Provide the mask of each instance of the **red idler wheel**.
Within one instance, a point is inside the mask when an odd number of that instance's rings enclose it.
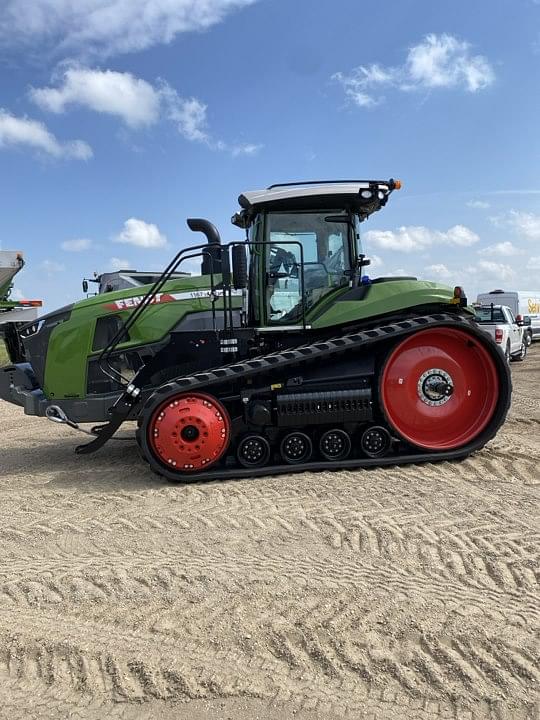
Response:
[[[499,394],[499,379],[494,360],[483,344],[463,330],[446,327],[420,331],[402,341],[392,350],[385,363],[380,380],[380,398],[387,421],[400,436],[416,446],[431,450],[450,450],[460,448],[475,439],[489,423],[495,411]]]
[[[229,445],[231,434],[231,425],[228,413],[222,404],[214,397],[201,393],[179,393],[159,405],[152,415],[148,425],[148,440],[151,448],[157,457],[163,464],[183,472],[196,472],[215,464],[223,455]]]

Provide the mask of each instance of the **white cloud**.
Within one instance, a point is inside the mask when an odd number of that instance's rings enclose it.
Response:
[[[478,250],[478,254],[483,255],[489,255],[506,256],[508,257],[523,254],[524,251],[518,248],[509,241],[503,241]]]
[[[69,240],[62,242],[61,246],[63,250],[70,252],[80,252],[88,250],[92,247],[92,240],[84,238]]]
[[[406,61],[407,75],[414,87],[436,88],[441,87],[461,87],[470,92],[475,92],[488,86],[494,81],[494,71],[486,58],[479,55],[472,55],[470,44],[447,34],[438,35],[430,34],[424,38],[423,42],[411,48]]]
[[[26,146],[57,158],[70,158],[86,160],[92,157],[92,149],[88,144],[80,140],[61,142],[49,131],[43,123],[24,117],[17,117],[0,108],[0,149],[12,146]]]
[[[121,53],[139,51],[157,44],[170,44],[178,34],[193,31],[202,31],[222,21],[232,11],[253,4],[254,0],[39,0],[4,0],[0,14],[0,41],[5,45],[21,44],[35,47],[40,43],[54,48],[56,52],[74,54],[89,53],[103,57]]]
[[[398,71],[392,68],[384,68],[376,64],[366,66],[360,66],[352,70],[349,75],[339,72],[333,75],[332,79],[336,80],[341,83],[347,96],[357,105],[361,107],[374,107],[383,101],[383,97],[375,98],[369,94],[367,90],[378,87],[395,85],[397,79]]]
[[[368,273],[373,270],[382,267],[384,263],[381,257],[375,254],[369,254],[370,264],[367,268],[366,271]]]
[[[447,245],[463,247],[471,246],[479,241],[479,236],[464,225],[455,225],[445,232],[428,228],[423,226],[403,226],[394,231],[384,231],[374,230],[364,233],[364,238],[368,246],[372,244],[382,249],[388,249],[408,253],[423,250],[434,245]]]
[[[61,84],[57,87],[33,88],[30,93],[31,99],[43,109],[56,113],[63,113],[69,106],[82,106],[97,112],[119,116],[128,126],[135,127],[154,124],[158,120],[160,105],[160,94],[151,84],[127,72],[123,73],[109,70],[102,71],[83,67],[71,67],[64,71]]]
[[[445,233],[436,233],[435,242],[440,241],[444,243],[461,247],[467,247],[472,245],[479,241],[479,237],[475,232],[463,225],[456,225],[451,228]]]
[[[439,88],[458,88],[474,93],[494,83],[495,76],[492,66],[484,56],[471,54],[471,44],[448,34],[429,34],[420,43],[410,48],[407,56],[403,64],[395,67],[376,64],[356,67],[348,73],[338,72],[331,77],[342,85],[347,96],[352,102],[361,107],[375,107],[384,101],[384,96],[379,93],[385,89],[398,89],[402,91],[421,90],[429,90]]]
[[[395,269],[397,270],[387,272],[386,275],[388,277],[401,277],[410,276],[410,273],[406,270],[402,268]]]
[[[258,153],[264,146],[261,144],[246,143],[246,144],[229,145],[227,149],[228,149],[232,156],[235,157],[243,155],[248,156],[252,156]]]
[[[526,264],[527,269],[530,270],[540,270],[540,256],[532,256]]]
[[[131,268],[131,264],[129,260],[116,257],[111,257],[109,263],[109,267],[111,271],[116,271],[129,269]]]
[[[65,267],[62,263],[58,263],[57,261],[46,259],[41,264],[41,268],[49,274],[59,273],[65,271]]]
[[[161,84],[160,93],[164,107],[164,111],[169,120],[175,124],[180,134],[189,141],[200,142],[215,150],[228,152],[234,157],[242,155],[250,156],[256,154],[263,146],[259,144],[230,144],[220,140],[214,140],[208,129],[207,105],[196,98],[182,98],[175,90],[165,83]]]
[[[437,276],[441,278],[446,279],[451,278],[452,274],[445,264],[439,263],[440,264],[435,264],[425,267],[426,274],[433,276]]]
[[[536,241],[540,240],[540,216],[533,213],[518,211],[512,209],[508,213],[496,216],[489,217],[490,222],[496,227],[503,228],[510,228],[527,240]]]
[[[207,105],[203,103],[195,98],[184,99],[178,96],[176,92],[170,87],[165,87],[164,91],[168,106],[168,116],[177,126],[178,130],[186,139],[194,141],[203,142],[208,144],[211,141],[207,131]]]
[[[514,270],[508,265],[485,260],[481,260],[478,264],[479,269],[486,275],[490,277],[495,277],[504,280],[511,280],[515,278],[516,274]]]
[[[173,123],[181,135],[189,141],[202,143],[214,150],[229,152],[234,157],[241,155],[254,155],[262,146],[257,144],[230,144],[213,137],[208,128],[207,105],[195,97],[185,98],[179,95],[177,91],[162,80],[154,85],[127,72],[93,69],[77,65],[64,70],[56,87],[32,88],[29,97],[43,109],[56,113],[62,113],[75,106],[83,107],[93,111],[118,117],[131,128],[155,125],[162,118]]]
[[[512,210],[509,212],[509,223],[519,233],[529,240],[540,240],[540,215]]]
[[[132,245],[148,249],[161,248],[167,245],[167,237],[161,233],[156,225],[134,218],[130,218],[124,224],[123,230],[114,238],[115,242]]]
[[[471,200],[466,203],[467,207],[469,207],[475,209],[487,209],[490,207],[490,203],[485,201],[477,200]]]

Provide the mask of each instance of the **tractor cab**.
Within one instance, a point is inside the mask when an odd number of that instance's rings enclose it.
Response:
[[[400,187],[399,181],[390,180],[384,182],[368,181],[316,182],[273,185],[262,191],[247,192],[239,196],[239,203],[243,210],[231,218],[234,225],[246,229],[250,251],[249,280],[250,291],[249,312],[250,324],[277,329],[305,324],[306,315],[325,298],[357,285],[360,281],[363,267],[370,263],[361,252],[359,225],[372,213],[384,206],[391,192]]]

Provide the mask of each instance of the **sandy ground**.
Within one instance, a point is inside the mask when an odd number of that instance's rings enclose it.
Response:
[[[525,363],[512,365],[516,393],[509,421],[490,447],[464,462],[358,472],[323,473],[183,486],[170,485],[149,473],[131,442],[112,443],[96,457],[78,458],[72,452],[80,436],[43,420],[25,418],[19,410],[0,401],[0,718],[105,718],[177,720],[211,718],[375,718],[379,720],[429,718],[538,720],[540,716],[539,622],[540,346],[536,345]]]

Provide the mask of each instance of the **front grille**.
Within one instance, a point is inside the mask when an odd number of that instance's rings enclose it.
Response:
[[[303,425],[368,421],[372,420],[371,389],[363,389],[305,393],[296,393],[277,396],[277,417],[279,426]]]

